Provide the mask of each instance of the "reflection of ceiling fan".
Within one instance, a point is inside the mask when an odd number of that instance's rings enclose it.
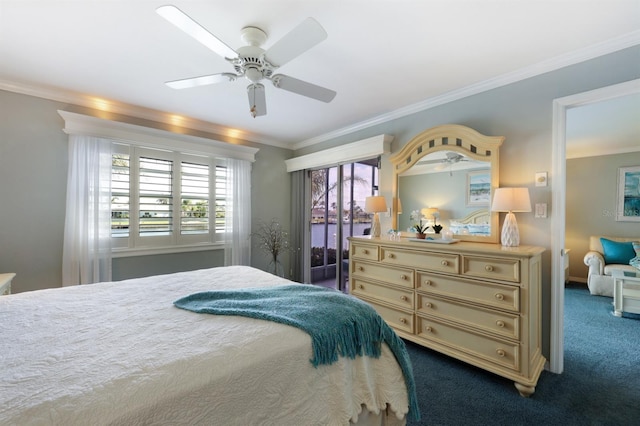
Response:
[[[436,170],[441,170],[449,166],[457,163],[463,161],[470,161],[468,158],[461,154],[453,152],[446,152],[446,157],[432,160],[428,160],[417,162],[421,165],[436,164],[440,164],[434,168]]]
[[[264,79],[270,80],[274,86],[291,92],[328,103],[335,97],[336,92],[283,74],[273,74],[277,69],[327,38],[327,34],[320,24],[312,18],[308,18],[287,34],[266,51],[260,47],[267,39],[266,33],[257,27],[247,27],[241,30],[241,38],[247,45],[239,48],[236,52],[176,7],[171,5],[158,7],[157,13],[171,23],[228,61],[235,68],[235,73],[222,73],[166,82],[169,87],[180,89],[229,81],[234,81],[238,78],[244,77],[251,82],[247,88],[251,113],[253,117],[266,115],[266,105],[264,87],[260,82]]]

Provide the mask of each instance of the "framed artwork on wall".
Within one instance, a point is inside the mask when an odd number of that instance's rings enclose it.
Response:
[[[623,167],[619,168],[618,181],[618,193],[616,216],[616,221],[635,221],[640,222],[640,166],[634,166],[630,167]]]
[[[491,172],[488,170],[484,171],[467,172],[466,204],[468,206],[489,206],[491,189]]]

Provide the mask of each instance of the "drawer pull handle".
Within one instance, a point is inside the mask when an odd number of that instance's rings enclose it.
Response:
[[[446,266],[448,265],[448,261],[446,260],[442,260],[441,263],[442,266]]]
[[[432,284],[433,283],[429,280],[425,280],[424,283],[426,286],[431,286]]]
[[[407,296],[403,295],[401,296],[401,300],[406,301],[408,300]]]
[[[499,320],[497,322],[496,320],[496,325],[501,328],[502,328],[506,325],[505,324],[503,321]]]
[[[388,258],[393,259],[395,258],[395,255],[393,253],[389,253],[388,256]]]
[[[404,318],[402,316],[399,320],[402,324],[406,324],[407,322],[408,321]]]
[[[364,267],[360,266],[359,265],[358,269],[360,272],[364,271]]]
[[[496,299],[500,301],[504,300],[504,295],[500,293],[496,293],[495,296]]]
[[[424,328],[425,331],[430,333],[431,331],[432,333],[432,327],[428,326]]]
[[[431,308],[432,306],[432,304],[428,302],[424,305],[426,308]]]
[[[365,249],[362,250],[363,254],[367,255],[369,254],[369,250]]]
[[[359,289],[364,289],[364,285],[360,284],[359,283],[359,287],[358,285]]]
[[[403,274],[399,277],[403,280],[407,280],[408,277],[404,274]]]
[[[499,357],[503,357],[507,354],[506,353],[503,349],[498,349],[497,348],[496,353]]]
[[[491,265],[486,265],[485,268],[486,271],[489,272],[493,272],[494,270],[493,266]]]

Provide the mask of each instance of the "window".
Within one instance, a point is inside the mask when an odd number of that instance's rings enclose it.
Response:
[[[226,168],[213,157],[192,155],[169,151],[114,143],[111,176],[111,236],[115,249],[161,247],[221,241],[225,228],[226,178]],[[215,200],[213,217],[210,200]]]
[[[248,264],[250,260],[250,185],[243,184],[250,181],[251,165],[260,149],[186,134],[173,132],[64,111],[58,111],[65,122],[65,132],[74,137],[96,138],[111,141],[111,181],[110,198],[101,197],[100,212],[89,224],[74,222],[73,233],[65,242],[84,247],[85,226],[91,226],[110,238],[107,245],[113,248],[112,256],[169,253],[211,249],[211,244],[224,243],[226,263],[233,264]],[[87,182],[77,182],[78,193],[94,188]],[[85,205],[67,205],[67,212],[84,211]],[[246,213],[230,220],[227,214],[232,208]],[[227,185],[233,186],[233,198],[228,192]],[[101,172],[100,163],[91,172]],[[100,180],[99,190],[105,187]]]

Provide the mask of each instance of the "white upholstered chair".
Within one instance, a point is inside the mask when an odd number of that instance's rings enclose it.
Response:
[[[629,237],[625,238],[619,237],[597,236],[590,236],[589,252],[587,252],[584,258],[584,263],[589,267],[587,283],[590,293],[594,295],[599,295],[613,297],[614,282],[611,273],[611,269],[620,269],[632,271],[638,271],[634,267],[628,264],[609,263],[605,264],[604,250],[600,238],[604,238],[612,241],[623,242],[640,241],[640,237]]]

